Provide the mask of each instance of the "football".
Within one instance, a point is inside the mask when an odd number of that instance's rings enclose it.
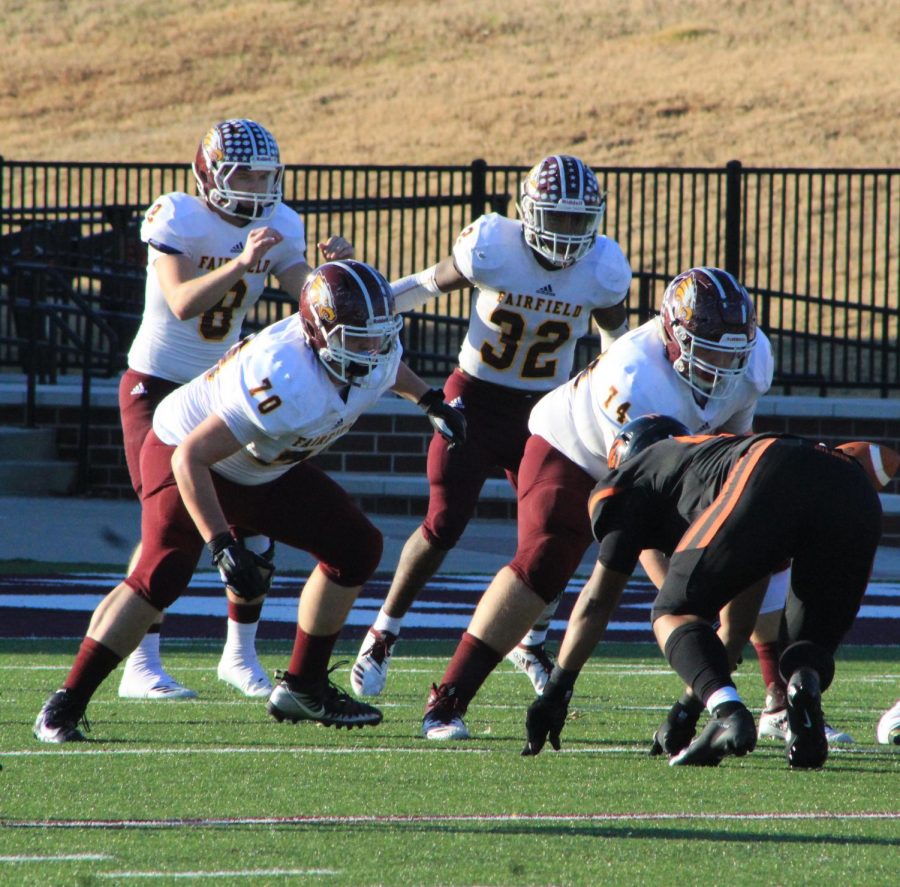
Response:
[[[855,458],[862,466],[877,491],[882,492],[900,468],[900,454],[888,447],[870,442],[855,441],[837,445],[837,449]]]

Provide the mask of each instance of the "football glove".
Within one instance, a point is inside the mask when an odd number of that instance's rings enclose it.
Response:
[[[237,540],[229,533],[223,531],[206,544],[212,555],[213,564],[217,567],[223,582],[239,597],[250,600],[266,595],[269,589],[274,569],[270,561],[248,550],[241,540]]]
[[[530,704],[526,717],[526,728],[527,740],[521,756],[533,756],[540,753],[548,739],[553,749],[558,751],[561,747],[560,735],[568,713],[568,705],[572,695],[572,684],[577,673],[568,672],[572,679],[561,682],[555,678],[560,669],[557,665],[542,693]]]
[[[417,404],[425,413],[434,428],[448,443],[448,449],[452,450],[455,447],[464,443],[466,439],[466,421],[464,415],[444,401],[444,394],[442,389],[431,389],[418,400]]]

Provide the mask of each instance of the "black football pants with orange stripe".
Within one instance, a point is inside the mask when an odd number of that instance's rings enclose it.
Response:
[[[826,451],[777,439],[754,464],[747,479],[735,489],[736,501],[723,503],[721,495],[713,504],[724,517],[717,524],[704,512],[695,518],[670,562],[668,575],[653,606],[653,619],[664,614],[692,614],[714,622],[720,609],[748,586],[775,570],[785,560],[792,559],[791,587],[786,600],[783,644],[809,640],[833,653],[852,624],[866,589],[881,532],[881,506],[877,495],[861,468]],[[697,535],[696,528],[703,522],[715,531]],[[682,544],[693,537],[697,544]]]

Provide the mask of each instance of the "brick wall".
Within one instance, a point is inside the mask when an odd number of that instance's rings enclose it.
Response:
[[[423,414],[411,404],[391,398],[378,403],[372,413],[363,416],[349,433],[313,461],[325,471],[342,475],[388,475],[422,479],[421,496],[405,488],[401,496],[357,494],[358,503],[369,513],[424,515],[427,505],[427,487],[424,483],[426,456],[432,429]],[[759,431],[783,431],[814,438],[829,444],[860,439],[881,442],[900,452],[900,400],[830,399],[774,397],[761,400],[755,423]],[[119,498],[133,497],[124,460],[118,414],[114,398],[98,396],[91,412],[89,439],[90,460],[89,481],[91,495]],[[57,428],[60,458],[73,461],[77,459],[81,409],[75,403],[55,405],[39,401],[37,421],[40,426]],[[511,497],[490,496],[480,503],[478,517],[511,518],[515,513],[515,504]],[[900,513],[885,513],[884,543],[900,546]],[[21,424],[22,410],[20,405],[0,405],[0,424]],[[900,477],[886,492],[900,495]]]

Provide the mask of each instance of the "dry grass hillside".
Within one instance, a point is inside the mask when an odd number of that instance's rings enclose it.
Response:
[[[710,165],[736,158],[753,165],[836,166],[899,166],[900,157],[900,5],[894,0],[736,0],[625,0],[548,2],[544,0],[333,0],[325,5],[301,0],[209,0],[201,5],[165,0],[0,0],[0,112],[6,123],[0,135],[0,154],[10,159],[188,161],[207,126],[228,116],[253,116],[274,130],[288,162],[387,163],[458,163],[482,156],[490,162],[531,164],[548,151],[572,151],[597,165]]]

